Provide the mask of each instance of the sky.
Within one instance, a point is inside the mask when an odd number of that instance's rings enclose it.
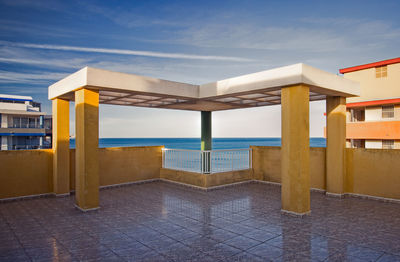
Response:
[[[0,94],[31,95],[35,101],[41,102],[43,111],[51,114],[51,102],[47,97],[48,86],[68,75],[86,66],[196,84],[206,83],[301,62],[335,74],[341,68],[383,60],[400,56],[400,0],[372,1],[367,0],[357,1],[286,1],[245,1],[241,0],[219,1],[84,1],[0,0]],[[100,105],[100,137],[200,137],[200,112],[132,107]],[[213,137],[280,137],[280,105],[213,112]],[[323,137],[325,101],[310,103],[310,137]],[[74,104],[71,102],[70,131],[74,136]]]

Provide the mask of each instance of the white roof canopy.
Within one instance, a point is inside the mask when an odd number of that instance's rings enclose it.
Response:
[[[130,74],[115,72],[88,67],[84,68],[49,86],[49,99],[61,98],[74,101],[74,91],[84,88],[99,90],[100,104],[107,104],[133,106],[204,111],[212,111],[272,105],[280,104],[281,88],[299,84],[304,84],[310,86],[310,101],[323,100],[328,96],[339,96],[348,97],[361,95],[358,83],[301,63],[236,77],[201,85],[195,85]]]

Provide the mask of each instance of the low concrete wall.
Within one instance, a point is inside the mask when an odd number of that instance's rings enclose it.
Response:
[[[400,150],[367,149],[354,149],[346,148],[346,175],[345,188],[347,192],[351,193],[381,197],[387,198],[400,199]]]
[[[154,147],[138,147],[104,148],[99,149],[100,179],[100,185],[105,186],[151,179],[161,178],[206,188],[254,179],[264,181],[281,183],[281,174],[280,147],[252,146],[253,152],[253,170],[247,170],[205,175],[194,173],[170,170],[161,168],[162,156],[162,146]],[[396,199],[400,199],[400,150],[362,149],[346,149],[346,172],[344,184],[347,193]],[[22,150],[18,151],[0,151],[0,199],[43,194],[52,193],[52,166],[53,154],[52,150]],[[326,190],[325,159],[325,148],[310,148],[310,162],[311,187]],[[70,150],[70,177],[71,191],[75,188],[75,150]]]
[[[164,179],[172,181],[191,185],[204,188],[208,188],[223,185],[252,180],[252,169],[244,170],[227,172],[211,174],[203,174],[191,172],[181,171],[161,168],[160,173],[160,177]]]
[[[162,166],[162,146],[149,146],[147,147],[131,147],[109,148],[103,148],[99,149],[99,166],[100,186],[110,185],[152,179],[160,178],[160,170]]]
[[[161,168],[160,171],[160,178],[172,181],[191,185],[205,188],[206,184],[205,175],[203,174],[192,172],[181,171],[168,169]]]
[[[51,149],[47,149],[45,150],[29,150],[7,151],[0,151],[0,199],[51,193],[53,191],[52,178],[52,164],[53,154]]]
[[[132,182],[144,180],[155,179],[160,178],[160,171],[162,163],[162,150],[163,146],[149,146],[147,147],[126,147],[104,148],[99,148],[98,152],[99,154],[99,170],[100,186],[105,186]],[[71,190],[75,189],[75,149],[70,149],[70,172]]]
[[[206,175],[206,188],[211,187],[229,184],[246,181],[251,180],[252,180],[253,174],[252,168],[247,170],[241,170],[228,172],[218,173]]]
[[[53,193],[53,151],[50,149],[46,150],[30,150],[8,151],[0,151],[0,199],[10,198]],[[99,154],[99,166],[100,186],[105,186],[132,182],[159,178],[162,161],[162,146],[155,146],[153,147],[132,147],[110,148],[100,148],[98,152]],[[70,189],[74,191],[75,185],[75,149],[70,149]]]
[[[345,193],[353,194],[396,199],[400,199],[400,150],[364,149],[354,149],[346,148],[345,157],[345,163],[346,167],[344,183]],[[281,183],[281,174],[280,147],[252,146],[253,152],[253,177],[257,180],[272,182]],[[326,190],[326,160],[325,156],[326,152],[326,148],[310,148],[310,166],[311,188]]]
[[[259,146],[251,146],[252,150],[253,177],[256,180],[266,181],[270,182],[281,183],[281,147]],[[312,147],[310,150],[310,164],[311,188],[314,188],[324,190],[326,189],[325,160],[325,156],[326,152],[325,148],[316,148]]]

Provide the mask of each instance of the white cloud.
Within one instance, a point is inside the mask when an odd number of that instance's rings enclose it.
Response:
[[[52,81],[57,81],[63,78],[69,74],[61,73],[51,73],[47,72],[33,73],[22,73],[6,71],[0,71],[0,83],[17,83],[32,84],[36,85],[41,84],[47,84]],[[46,88],[47,86],[43,87]]]
[[[48,59],[34,58],[36,59],[28,58],[4,58],[0,57],[0,62],[3,63],[14,63],[18,64],[37,65],[48,67],[68,68],[72,68],[75,69],[84,67],[89,63],[87,59],[80,59],[78,58],[65,60],[61,59]]]
[[[80,52],[93,53],[113,54],[120,55],[145,56],[146,57],[169,58],[176,59],[206,60],[225,61],[244,62],[248,62],[253,60],[245,58],[230,56],[223,56],[201,55],[178,53],[157,52],[136,50],[118,49],[101,48],[83,47],[73,46],[57,45],[41,44],[19,43],[1,41],[0,43],[19,47],[39,49]]]

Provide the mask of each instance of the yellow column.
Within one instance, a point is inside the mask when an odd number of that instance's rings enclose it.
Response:
[[[326,175],[327,195],[337,196],[341,196],[345,193],[344,190],[345,154],[346,140],[346,99],[343,97],[333,96],[328,96],[326,100],[326,119],[327,123],[326,132],[327,141],[326,154]]]
[[[99,116],[98,110],[99,102],[99,92],[87,89],[82,89],[75,92],[76,127],[76,189],[76,204],[79,209],[86,211],[96,209],[99,207],[99,172],[98,149],[98,134],[99,130],[98,126]]]
[[[52,132],[53,164],[53,192],[58,196],[64,195],[70,193],[70,174],[69,139],[69,101],[57,98],[52,101],[52,106],[53,122],[52,126],[53,130]]]
[[[282,88],[281,93],[282,120],[281,133],[282,138],[281,161],[282,187],[281,192],[282,212],[301,216],[310,213],[310,182],[309,159],[309,87],[305,85],[298,85]]]

